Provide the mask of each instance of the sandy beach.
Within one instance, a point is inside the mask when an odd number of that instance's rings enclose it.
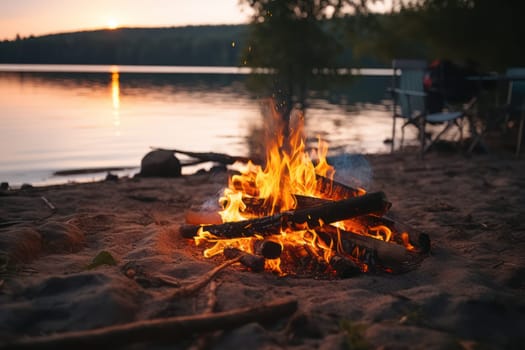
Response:
[[[144,344],[134,344],[133,349],[183,349],[187,348],[242,349],[523,349],[525,343],[525,159],[514,159],[511,154],[465,155],[431,152],[422,161],[415,152],[366,156],[372,172],[369,190],[383,190],[393,205],[391,214],[431,236],[433,250],[417,269],[401,274],[366,274],[346,279],[325,279],[280,277],[268,272],[255,273],[238,264],[227,267],[214,277],[215,312],[228,311],[284,298],[298,300],[297,312],[273,322],[250,322],[229,330],[187,335],[166,344],[156,344],[155,339],[144,339]],[[8,343],[66,332],[87,330],[163,317],[197,315],[206,313],[211,292],[208,285],[192,294],[175,298],[171,295],[223,262],[223,258],[205,259],[201,249],[178,235],[178,227],[184,223],[185,210],[213,200],[227,183],[226,172],[198,174],[171,179],[141,178],[0,191],[0,349]],[[102,251],[110,253],[106,260],[95,259]]]

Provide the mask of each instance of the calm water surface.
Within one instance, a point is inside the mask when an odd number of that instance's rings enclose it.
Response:
[[[186,71],[143,67],[137,68],[109,66],[54,66],[26,67],[18,65],[0,65],[0,181],[7,181],[12,187],[27,183],[35,185],[95,180],[105,177],[103,173],[68,177],[52,176],[56,170],[102,167],[131,167],[130,174],[137,172],[141,159],[153,146],[205,152],[210,151],[247,156],[247,139],[253,127],[261,126],[260,97],[248,91],[244,83],[247,75],[236,68],[222,67],[223,71],[210,71],[185,67]],[[382,141],[391,134],[391,117],[384,103],[384,92],[390,78],[380,75],[361,77],[346,85],[339,85],[329,91],[311,91],[312,99],[305,118],[308,136],[320,135],[329,142],[331,149],[335,152],[370,153],[386,152],[390,149]]]

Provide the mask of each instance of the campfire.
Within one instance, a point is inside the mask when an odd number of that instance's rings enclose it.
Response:
[[[286,128],[272,106],[271,110],[272,120],[266,139],[266,160],[263,167],[248,160],[238,172],[230,176],[228,185],[218,203],[221,209],[214,213],[189,211],[186,216],[186,223],[179,228],[182,237],[192,239],[198,247],[204,246],[204,256],[208,258],[221,255],[228,259],[236,259],[253,271],[271,271],[281,275],[334,276],[344,278],[367,272],[403,272],[417,265],[430,250],[430,239],[427,235],[387,216],[391,204],[383,192],[368,193],[364,188],[354,188],[333,180],[336,170],[326,161],[328,150],[327,143],[318,138],[317,146],[307,151],[304,136],[304,117],[297,112]]]

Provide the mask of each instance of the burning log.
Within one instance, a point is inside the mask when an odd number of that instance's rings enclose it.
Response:
[[[401,236],[402,232],[407,235],[409,243],[418,248],[421,253],[429,253],[431,246],[430,239],[427,234],[418,231],[408,225],[395,220],[387,216],[377,216],[367,215],[354,219],[368,227],[384,225],[400,233],[394,237],[399,244],[406,244]],[[360,195],[361,191],[341,183],[331,180],[317,174],[317,190],[322,194],[324,198],[350,198]]]
[[[280,229],[293,228],[303,228],[306,223],[310,228],[319,227],[321,223],[330,223],[370,214],[382,215],[390,208],[391,204],[386,199],[384,192],[375,192],[356,197],[338,201],[326,203],[312,208],[284,212],[270,216],[248,220],[233,222],[229,222],[217,225],[182,225],[179,231],[181,235],[186,238],[191,238],[197,235],[200,228],[216,236],[224,238],[234,238],[252,236],[256,234],[266,236],[278,233]]]
[[[335,271],[337,276],[341,278],[347,278],[355,276],[361,273],[360,267],[350,259],[340,255],[336,254],[330,260],[330,265]]]
[[[316,187],[315,191],[324,199],[335,200],[344,199],[359,196],[367,192],[361,189],[356,189],[318,174],[316,174]],[[233,185],[236,190],[241,191],[253,197],[258,197],[259,193],[255,184],[255,183],[245,184],[233,181]]]
[[[216,313],[190,316],[183,316],[149,320],[111,326],[97,329],[54,334],[48,336],[24,338],[17,341],[8,343],[4,341],[0,343],[0,348],[5,349],[78,349],[84,349],[105,348],[110,344],[115,347],[123,347],[142,342],[161,343],[168,343],[172,344],[175,340],[188,338],[194,335],[212,331],[232,329],[251,322],[274,322],[295,312],[298,306],[297,300],[291,299],[282,299],[266,303],[258,303],[254,306]]]
[[[309,244],[304,244],[303,243],[302,248],[308,255],[311,260],[315,263],[315,267],[317,267],[313,270],[326,270],[327,266],[326,262],[324,260],[316,249],[315,249]]]
[[[336,199],[341,199],[355,197],[359,196],[365,193],[365,191],[360,189],[356,189],[346,185],[317,174],[316,177],[316,190],[323,198]]]
[[[431,248],[430,238],[428,234],[421,232],[406,224],[395,220],[387,216],[373,216],[369,215],[367,216],[363,216],[353,219],[360,224],[367,227],[382,226],[386,226],[390,228],[394,234],[393,239],[401,245],[409,246],[409,244],[416,248],[419,253],[425,254],[429,252]]]
[[[255,272],[260,272],[264,270],[265,262],[265,258],[262,256],[254,255],[243,251],[237,248],[230,247],[226,247],[223,251],[224,256],[228,259],[238,258],[239,262],[250,269]]]
[[[266,204],[266,199],[258,197],[243,197],[242,200],[246,207],[242,212],[252,215],[264,215],[268,210]],[[325,204],[332,201],[315,197],[294,194],[296,202],[296,210],[309,208],[320,205]],[[274,210],[279,211],[278,206]],[[188,220],[185,222],[190,223]]]
[[[351,232],[339,229],[330,225],[321,226],[319,237],[324,240],[328,245],[330,240],[337,242],[339,236],[345,253],[351,255],[356,249],[361,251],[365,250],[366,253],[373,255],[363,259],[367,264],[372,265],[376,262],[383,266],[400,266],[409,263],[413,263],[420,259],[417,253],[408,251],[405,247],[396,243],[390,243],[371,237],[361,235]]]
[[[254,251],[257,255],[261,255],[267,259],[274,259],[279,258],[282,252],[282,248],[281,244],[272,240],[256,240],[253,245],[254,245]]]
[[[402,234],[397,235],[398,242],[401,243],[406,244],[404,236],[406,237],[407,242],[411,244],[417,248],[421,253],[426,253],[430,252],[431,247],[431,243],[429,235],[423,232],[419,231],[408,225],[402,222],[393,219],[387,216],[383,216],[381,219],[388,223],[392,227]]]

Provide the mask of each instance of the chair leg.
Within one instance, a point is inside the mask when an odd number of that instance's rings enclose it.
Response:
[[[464,120],[462,119],[458,120],[456,125],[458,126],[460,134],[460,146],[464,145],[463,144],[463,130]]]
[[[459,143],[460,149],[463,145],[463,119],[461,118],[459,119],[454,120],[453,124],[458,128],[459,132]]]
[[[452,122],[448,122],[444,129],[435,136],[434,139],[431,139],[429,144],[428,145],[424,150],[425,152],[429,150],[433,144],[437,142],[444,133],[447,132],[454,123]]]
[[[407,125],[402,125],[401,130],[401,135],[400,146],[400,150],[404,149],[403,148],[404,143],[405,127]]]
[[[392,134],[391,149],[391,153],[393,153],[395,148],[394,146],[395,140],[396,121],[396,117],[394,116],[393,116],[393,121]]]
[[[425,142],[426,144],[425,125],[425,118],[421,117],[420,120],[418,130],[419,128],[419,133],[421,148],[421,158],[423,158],[424,154],[426,151],[426,147]]]

